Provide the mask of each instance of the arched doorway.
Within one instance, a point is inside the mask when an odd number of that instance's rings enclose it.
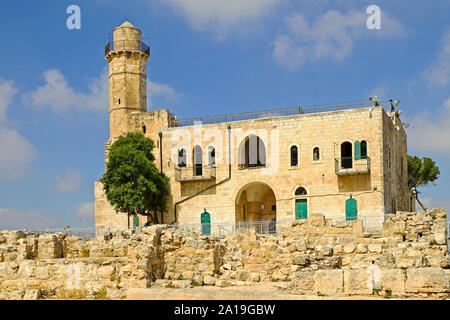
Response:
[[[350,198],[346,200],[346,220],[356,220],[357,218],[357,200],[351,197]]]
[[[307,219],[307,214],[308,210],[307,205],[307,200],[306,195],[307,197],[307,192],[305,188],[303,187],[298,187],[295,192],[295,216],[296,220],[305,219]]]
[[[198,145],[196,145],[193,149],[193,164],[194,176],[202,176],[202,148]]]
[[[276,220],[276,197],[271,187],[264,183],[260,182],[253,182],[244,186],[237,194],[235,206],[235,221],[238,223],[253,223],[260,224],[265,226],[265,231],[268,232]]]
[[[205,210],[206,211],[201,214],[202,235],[210,235],[211,233],[211,224],[210,213]]]
[[[341,166],[343,169],[347,169],[352,168],[352,144],[349,142],[343,142],[341,145]]]
[[[253,134],[248,136],[240,143],[238,151],[238,164],[239,168],[262,167],[266,165],[266,149],[264,143],[261,138]]]
[[[133,229],[137,229],[135,228],[139,227],[139,217],[136,215],[134,215],[133,220]]]

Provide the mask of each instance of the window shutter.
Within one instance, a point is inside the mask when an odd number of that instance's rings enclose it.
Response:
[[[355,160],[357,160],[361,159],[361,146],[360,141],[356,141],[354,144],[354,156]]]

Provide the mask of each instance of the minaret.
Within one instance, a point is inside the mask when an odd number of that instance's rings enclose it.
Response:
[[[147,110],[146,91],[146,63],[150,56],[150,47],[142,41],[141,34],[141,30],[135,27],[130,22],[124,22],[121,26],[117,27],[113,30],[113,39],[105,46],[105,58],[109,63],[109,101],[110,123],[110,140],[113,140],[122,134],[129,131],[127,118],[127,114],[131,112],[144,112]]]

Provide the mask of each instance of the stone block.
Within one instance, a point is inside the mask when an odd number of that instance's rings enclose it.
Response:
[[[338,294],[343,292],[343,270],[319,270],[314,273],[314,292],[329,295],[333,295]]]
[[[446,272],[442,268],[431,267],[429,268],[420,268],[414,269],[412,268],[405,271],[407,276],[405,284],[405,291],[408,293],[450,293],[450,278]]]

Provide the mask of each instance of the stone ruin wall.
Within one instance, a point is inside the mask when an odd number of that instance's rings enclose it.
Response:
[[[446,209],[434,209],[426,212],[399,212],[395,215],[387,215],[382,232],[364,234],[361,221],[333,223],[319,215],[306,220],[299,220],[282,229],[280,234],[259,235],[250,230],[243,230],[220,237],[203,236],[164,225],[152,226],[132,234],[125,231],[94,239],[84,239],[59,233],[39,235],[17,231],[0,231],[0,299],[126,299],[127,289],[152,287],[183,288],[206,285],[223,286],[249,286],[258,282],[272,282],[283,292],[294,294],[303,294],[335,296],[379,294],[388,297],[416,296],[421,297],[446,298],[450,297],[450,259],[448,254],[446,228]]]

